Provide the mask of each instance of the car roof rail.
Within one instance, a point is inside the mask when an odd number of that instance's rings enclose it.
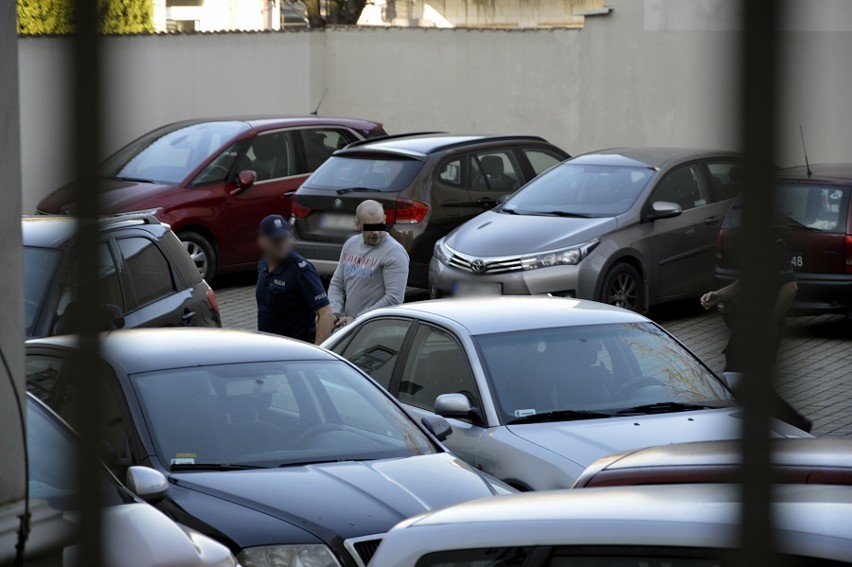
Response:
[[[162,209],[156,208],[151,209],[114,213],[103,215],[98,220],[103,224],[109,224],[126,222],[135,220],[135,224],[148,224],[153,225],[162,223],[155,215]]]
[[[346,149],[360,146],[374,142],[379,142],[393,139],[417,136],[429,135],[446,134],[446,131],[420,131],[416,132],[411,132],[396,134],[387,134],[356,141],[348,144],[342,149]]]

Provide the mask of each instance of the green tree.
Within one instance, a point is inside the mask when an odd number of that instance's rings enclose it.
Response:
[[[74,0],[17,0],[18,33],[24,35],[65,35],[73,32],[73,14]],[[100,5],[102,33],[107,34],[153,33],[153,9],[152,0],[98,0]]]

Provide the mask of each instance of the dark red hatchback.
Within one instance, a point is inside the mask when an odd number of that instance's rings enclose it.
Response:
[[[793,314],[823,314],[832,313],[852,315],[852,163],[846,164],[825,164],[792,168],[779,171],[776,195],[777,230],[779,235],[785,242],[791,253],[791,263],[797,278],[798,292],[792,308]],[[741,214],[736,203],[729,212],[723,224],[717,243],[717,279],[725,286],[736,278],[739,261]]]
[[[105,182],[104,213],[113,213],[154,209],[158,219],[171,225],[203,276],[209,280],[217,273],[253,268],[257,259],[255,241],[257,225],[264,216],[275,212],[289,218],[291,211],[291,193],[335,151],[352,142],[385,134],[381,124],[370,121],[309,116],[304,117],[192,120],[166,125],[135,140],[107,159],[100,168]],[[39,203],[38,212],[44,214],[73,213],[71,185],[55,191]]]

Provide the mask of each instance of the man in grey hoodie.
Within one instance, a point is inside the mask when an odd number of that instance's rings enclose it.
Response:
[[[337,328],[344,326],[358,316],[371,310],[403,303],[409,268],[409,257],[402,245],[387,233],[385,212],[381,204],[373,200],[364,200],[356,210],[356,225],[360,233],[349,238],[344,244],[339,262],[331,280],[328,293]]]

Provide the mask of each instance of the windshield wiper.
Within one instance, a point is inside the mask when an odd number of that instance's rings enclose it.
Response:
[[[557,410],[548,412],[534,414],[514,419],[508,422],[509,425],[531,423],[535,423],[597,419],[613,417],[611,414],[581,410]]]
[[[714,409],[719,406],[714,406],[705,404],[701,404],[678,402],[661,402],[641,405],[617,411],[615,415],[650,414],[670,413],[692,411],[706,409]]]
[[[277,466],[281,468],[304,466],[335,463],[354,462],[362,462],[371,461],[377,459],[367,458],[360,459],[352,458],[330,458],[328,459],[321,459],[310,461],[302,461],[287,463],[283,463]]]
[[[181,471],[225,471],[250,470],[264,468],[266,468],[255,465],[231,464],[225,463],[184,463],[180,464],[172,464],[169,469],[174,472]]]
[[[529,214],[535,214],[545,216],[553,216],[569,218],[593,218],[591,214],[566,211],[556,210],[551,211],[546,211],[531,213]]]
[[[366,187],[351,187],[349,188],[343,188],[336,191],[338,195],[343,195],[343,194],[359,192],[376,192],[380,190]]]
[[[134,177],[126,176],[117,176],[112,178],[119,181],[134,182],[138,182],[142,183],[155,184],[158,182],[151,179]]]

